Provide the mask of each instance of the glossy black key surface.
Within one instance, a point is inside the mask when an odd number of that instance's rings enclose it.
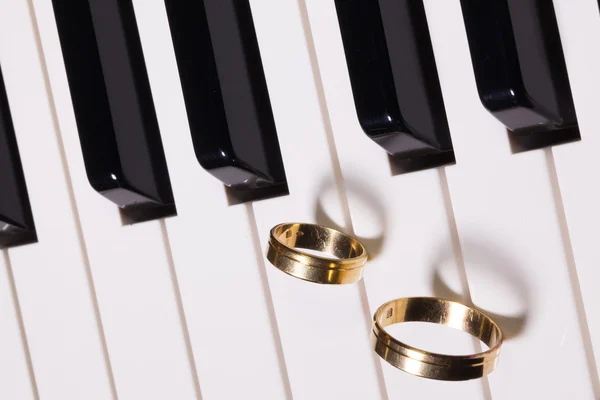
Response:
[[[254,191],[264,188],[287,190],[285,174],[251,11],[248,0],[165,0],[166,7],[196,156],[201,166],[228,186],[240,191]],[[302,114],[299,109],[298,118]]]
[[[463,14],[479,95],[484,106],[511,131],[517,134],[548,134],[578,138],[577,120],[552,0],[461,0]]]
[[[442,163],[453,161],[452,145],[423,3],[421,0],[335,0],[338,18],[359,122],[367,135],[398,159],[410,158],[436,154],[447,154]]]
[[[94,189],[133,215],[142,210],[153,210],[156,216],[175,214],[174,201],[139,35],[133,7],[131,0],[53,0],[54,10],[88,179]]]
[[[36,235],[24,177],[17,146],[14,129],[2,75],[0,71],[0,248],[28,243],[36,241]]]

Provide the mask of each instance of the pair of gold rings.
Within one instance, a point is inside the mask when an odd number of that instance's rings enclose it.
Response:
[[[375,312],[371,335],[372,347],[379,356],[390,364],[399,369],[414,375],[437,380],[460,381],[481,378],[494,370],[503,340],[503,335],[499,326],[486,314],[474,308],[452,301],[429,297],[398,298],[382,305]],[[368,257],[366,248],[355,238],[337,230],[313,224],[301,223],[283,223],[271,229],[267,254],[268,260],[276,267],[287,274],[306,281],[323,284],[345,284],[354,283],[362,279],[364,266]],[[422,322],[439,324],[464,331],[477,338],[489,348],[487,351],[471,355],[447,355],[428,352],[408,345],[396,339],[386,332],[385,328],[390,325],[405,322]]]

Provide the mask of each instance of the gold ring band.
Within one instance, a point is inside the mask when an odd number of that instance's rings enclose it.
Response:
[[[267,252],[267,258],[275,267],[288,274],[306,281],[324,284],[347,284],[356,282],[362,278],[363,267],[367,260],[367,252],[364,246],[353,237],[334,229],[314,224],[302,223],[286,223],[275,226],[270,233],[269,244]],[[324,257],[301,251],[300,249],[317,251],[333,257]]]
[[[436,298],[422,297],[396,299],[384,304],[375,312],[371,339],[376,353],[393,366],[414,375],[437,380],[460,381],[481,378],[494,370],[503,340],[503,334],[498,325],[489,317],[480,311],[456,302]],[[476,354],[463,356],[438,354],[425,351],[407,345],[389,335],[384,328],[390,325],[404,322],[426,322],[444,325],[464,331],[477,338],[488,346],[489,350]]]

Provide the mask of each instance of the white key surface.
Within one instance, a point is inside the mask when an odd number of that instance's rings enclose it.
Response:
[[[581,135],[582,141],[552,148],[561,192],[572,251],[572,279],[579,283],[581,292],[575,292],[583,301],[579,308],[580,316],[583,329],[588,329],[594,349],[595,360],[590,348],[588,354],[591,373],[595,382],[596,396],[600,397],[600,389],[597,366],[600,361],[600,295],[596,283],[600,277],[600,255],[598,251],[597,230],[600,223],[600,185],[597,181],[597,150],[600,145],[597,124],[600,101],[597,96],[600,89],[600,52],[596,47],[597,39],[600,35],[600,16],[597,0],[583,0],[571,1],[555,0],[554,3]]]
[[[447,214],[444,196],[445,180],[438,169],[393,176],[386,152],[363,133],[357,118],[334,3],[315,0],[306,0],[328,108],[343,175],[345,192],[348,200],[355,234],[364,242],[370,253],[370,260],[366,267],[365,278],[366,289],[369,297],[371,315],[383,303],[400,297],[417,296],[440,296],[465,301],[464,285],[454,251],[451,230],[454,223]],[[453,398],[483,399],[484,393],[481,380],[458,384],[427,380],[409,375],[393,367],[386,362],[382,362],[389,399],[398,399],[404,396],[412,398],[431,398],[445,396]],[[429,330],[425,332],[415,330],[415,334],[406,337],[408,343],[432,351],[456,351],[463,354],[476,352],[472,339],[451,330]]]
[[[511,155],[507,132],[482,106],[477,94],[459,1],[426,0],[425,3],[458,165],[446,168],[450,193],[472,298],[475,305],[513,319],[504,321],[504,329],[508,337],[504,345],[497,370],[489,377],[492,396],[496,399],[535,398],[564,398],[568,396],[586,399],[593,397],[570,279],[565,244],[563,240],[548,161],[549,149]],[[536,368],[523,369],[524,358],[535,361]]]
[[[328,134],[321,108],[311,60],[312,55],[305,35],[310,34],[304,5],[294,0],[253,0],[251,4],[290,192],[287,196],[253,203],[263,254],[266,250],[270,229],[280,222],[325,222],[319,206],[320,202],[335,221],[343,220],[343,201],[334,172],[335,165],[328,147]],[[278,270],[265,259],[268,277],[294,399],[320,399],[333,398],[356,399],[381,399],[383,395],[375,357],[369,345],[370,318],[362,284],[343,286],[325,286],[307,282],[289,276]],[[326,187],[331,189],[331,196],[327,196]],[[344,223],[342,229],[352,228]]]
[[[224,185],[200,167],[194,153],[164,4],[162,0],[135,0],[134,4],[149,74],[179,216],[165,220],[189,332],[203,400],[244,398],[285,399],[289,391],[274,318],[261,256],[262,249],[257,249],[255,227],[249,216],[251,209],[250,205],[229,206]]]
[[[0,4],[0,62],[4,71],[5,82],[38,238],[37,243],[8,250],[32,361],[32,365],[40,398],[68,400],[89,399],[113,399],[110,365],[107,358],[89,269],[78,227],[64,162],[62,158],[41,63],[29,3],[4,0]]]
[[[0,252],[0,399],[13,399],[32,400],[36,398],[35,379],[30,373],[29,364],[29,357],[27,349],[27,340],[21,325],[20,309],[14,288],[14,280],[10,263],[6,250]]]
[[[34,4],[45,58],[69,171],[97,296],[118,395],[120,399],[161,399],[172,397],[184,400],[196,398],[193,375],[188,358],[178,305],[178,293],[174,290],[170,268],[170,257],[166,248],[160,222],[154,221],[123,227],[118,207],[95,191],[88,181],[82,155],[74,113],[51,1],[47,0],[35,0]]]

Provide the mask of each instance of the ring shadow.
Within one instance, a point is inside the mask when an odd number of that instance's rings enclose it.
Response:
[[[348,202],[347,196],[350,193],[355,195],[361,199],[361,204],[369,204],[370,215],[374,214],[381,229],[379,233],[373,237],[362,237],[355,234],[355,232],[349,232],[357,238],[366,248],[369,256],[369,260],[373,260],[377,258],[381,252],[385,242],[385,238],[388,226],[385,208],[381,201],[374,195],[375,190],[369,190],[366,183],[360,183],[353,179],[344,179],[344,194]],[[342,231],[349,231],[348,227],[345,227],[333,220],[326,211],[324,206],[324,202],[326,194],[332,191],[337,191],[335,183],[327,179],[320,184],[319,196],[316,201],[315,208],[315,219],[318,224],[336,229]]]
[[[507,315],[490,311],[477,305],[475,300],[469,305],[483,312],[493,319],[502,329],[505,339],[515,338],[524,332],[527,325],[531,301],[526,280],[518,273],[519,267],[516,262],[499,249],[493,247],[489,243],[483,244],[468,238],[462,242],[464,248],[469,248],[468,261],[476,263],[477,267],[487,269],[487,273],[493,273],[502,276],[511,286],[515,288],[520,298],[523,311],[516,315]],[[442,265],[452,263],[443,263],[453,257],[451,252],[447,249],[439,251],[431,264],[432,268],[431,286],[435,296],[464,303],[466,297],[452,289],[444,280],[442,276]],[[464,269],[466,262],[458,267]]]

